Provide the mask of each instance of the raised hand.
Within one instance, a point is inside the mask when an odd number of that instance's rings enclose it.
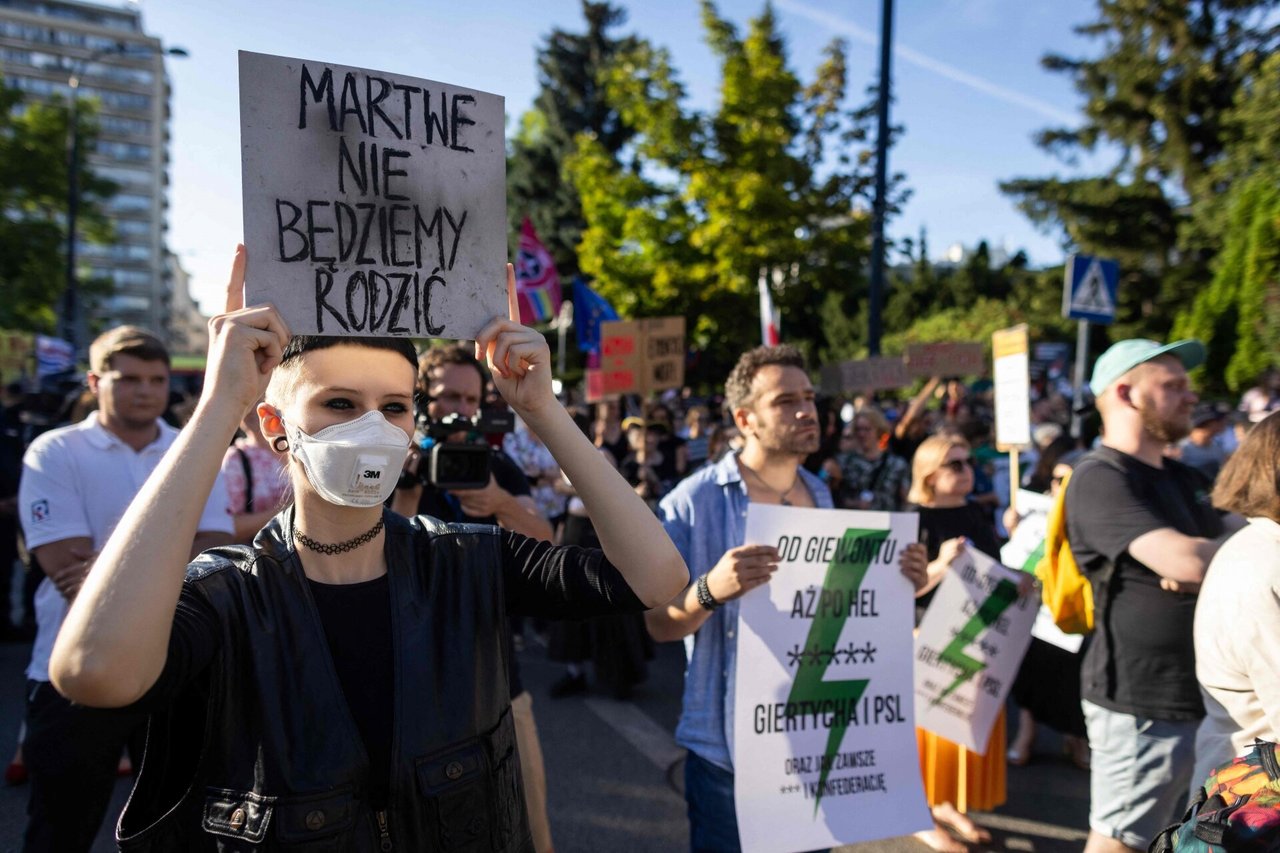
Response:
[[[486,362],[491,372],[495,386],[504,399],[521,415],[530,415],[549,405],[557,405],[551,383],[551,359],[548,345],[544,336],[536,331],[520,324],[516,297],[514,267],[508,263],[507,268],[508,302],[508,318],[496,318],[483,328],[476,338],[476,357]]]
[[[244,285],[247,254],[244,245],[238,245],[227,285],[225,312],[209,320],[210,342],[206,378],[210,398],[234,406],[242,414],[260,398],[265,390],[273,368],[278,365],[291,334],[275,308],[269,305],[244,308]]]

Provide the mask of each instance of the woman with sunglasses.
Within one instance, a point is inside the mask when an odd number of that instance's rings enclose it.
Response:
[[[58,636],[51,664],[52,681],[69,699],[95,707],[137,706],[152,711],[143,770],[116,831],[124,850],[488,850],[529,853],[534,845],[526,817],[507,679],[508,615],[570,618],[641,610],[665,602],[687,583],[688,570],[658,520],[583,435],[551,392],[551,359],[543,335],[501,316],[477,334],[476,356],[487,361],[498,391],[555,456],[594,519],[603,551],[554,546],[494,526],[446,524],[424,516],[409,520],[384,509],[410,447],[417,362],[413,344],[405,339],[292,336],[272,306],[242,307],[245,252],[240,246],[229,284],[226,313],[212,319],[205,391],[195,416],[130,506],[87,577]],[[264,434],[287,461],[295,501],[261,530],[251,546],[215,549],[188,565],[184,549],[236,425],[263,393],[257,410]],[[509,311],[515,314],[514,273],[508,264]]]
[[[928,552],[929,563],[926,584],[917,594],[917,621],[954,560],[969,546],[989,555],[998,555],[998,543],[993,526],[983,508],[968,500],[975,482],[970,445],[958,435],[942,434],[929,437],[917,449],[912,464],[912,481],[908,499],[920,516],[920,531]],[[934,850],[962,853],[966,848],[947,832],[948,827],[969,843],[986,843],[991,836],[963,813],[972,810],[987,811],[1005,802],[1005,714],[1001,711],[992,730],[986,755],[976,754],[929,731],[916,729],[927,797],[937,828],[916,836]]]

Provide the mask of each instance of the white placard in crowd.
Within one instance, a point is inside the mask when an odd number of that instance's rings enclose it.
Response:
[[[775,544],[783,558],[772,580],[740,600],[733,747],[736,807],[742,848],[749,853],[790,853],[908,834],[932,826],[925,802],[913,724],[912,657],[913,590],[897,566],[902,547],[917,540],[918,515],[770,506],[748,506],[746,544]]]
[[[1005,565],[1033,573],[1043,553],[1049,514],[1053,504],[1053,498],[1041,493],[1020,489],[1017,495],[1017,504],[1020,520],[1010,540],[1001,549],[1001,560]],[[1083,642],[1083,636],[1078,634],[1067,634],[1057,627],[1048,608],[1041,604],[1032,628],[1032,636],[1073,653],[1078,652]]]
[[[322,62],[243,52],[239,53],[244,236],[249,255],[247,301],[274,303],[294,333],[469,339],[496,315],[507,315],[504,98],[460,86]]]
[[[1038,603],[1037,595],[1018,596],[1020,575],[970,546],[955,560],[937,590],[922,621],[915,642],[915,692],[917,725],[983,755],[997,715],[1004,703],[1030,640]],[[992,748],[1004,749],[1003,743]]]
[[[1030,416],[1029,347],[1027,325],[1021,325],[995,332],[993,336],[993,380],[995,400],[995,429],[997,446],[1004,451],[1030,446],[1032,442]]]

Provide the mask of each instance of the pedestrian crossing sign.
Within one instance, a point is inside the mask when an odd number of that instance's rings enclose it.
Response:
[[[1111,324],[1115,319],[1119,271],[1118,262],[1086,255],[1073,255],[1068,257],[1064,272],[1063,315],[1068,318],[1082,320],[1099,324]]]

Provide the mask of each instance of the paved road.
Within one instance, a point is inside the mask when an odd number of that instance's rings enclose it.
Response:
[[[538,643],[531,642],[521,656],[526,684],[532,693],[549,777],[549,806],[557,851],[564,853],[615,851],[642,853],[687,850],[687,828],[682,795],[682,753],[670,738],[678,715],[683,656],[678,644],[663,645],[651,668],[651,678],[631,702],[622,703],[593,694],[554,701],[547,696],[547,688],[561,673],[560,666],[547,662]],[[996,836],[990,849],[1065,853],[1082,849],[1087,823],[1087,774],[1057,757],[1059,742],[1052,733],[1043,733],[1037,746],[1044,756],[1028,767],[1009,769],[1009,802],[994,814],[977,816]],[[0,760],[7,759],[21,720],[23,677],[29,647],[21,644],[0,645]],[[0,788],[0,853],[19,850],[27,788]],[[911,839],[891,840],[842,848],[843,853],[926,853],[927,848]],[[105,825],[94,851],[115,850]],[[127,794],[127,782],[121,781],[115,794],[117,812]]]

